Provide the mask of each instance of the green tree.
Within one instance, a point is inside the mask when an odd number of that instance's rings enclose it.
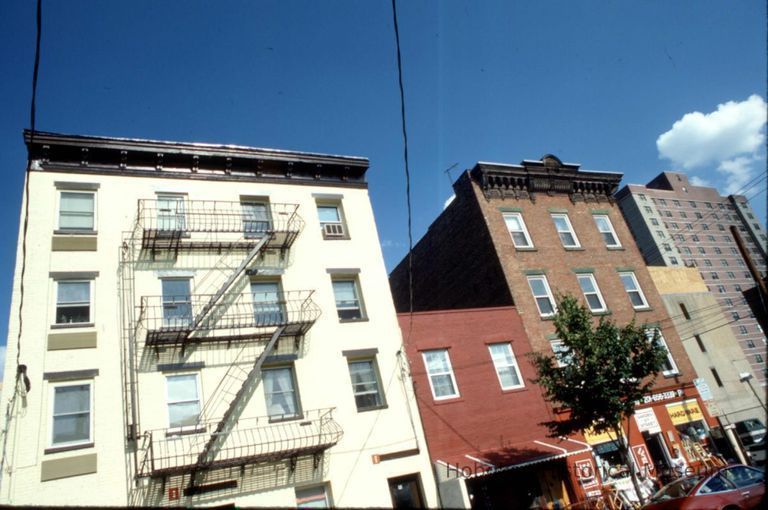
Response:
[[[636,325],[634,321],[622,327],[602,316],[596,326],[590,312],[575,297],[566,295],[558,297],[558,310],[553,319],[558,338],[563,341],[564,349],[560,356],[565,365],[560,367],[556,358],[539,352],[531,355],[538,377],[532,381],[542,387],[546,399],[555,406],[567,411],[563,413],[566,418],[545,423],[554,437],[565,436],[591,428],[596,432],[611,432],[616,437],[620,455],[629,468],[635,489],[643,504],[644,499],[639,487],[636,470],[629,458],[629,446],[621,432],[622,424],[634,414],[636,404],[652,388],[655,377],[662,370],[666,357],[666,350],[658,341],[658,331],[650,338],[645,327]]]

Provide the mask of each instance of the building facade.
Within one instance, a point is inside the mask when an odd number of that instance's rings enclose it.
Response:
[[[240,147],[36,133],[27,139],[33,161],[29,174],[28,230],[20,229],[3,398],[8,409],[0,497],[3,504],[42,505],[192,506],[232,503],[241,506],[436,506],[436,493],[419,417],[413,399],[395,311],[392,303],[365,180],[367,159]],[[18,371],[16,337],[21,330]]]
[[[750,372],[750,365],[733,334],[727,319],[722,313],[717,317],[714,312],[720,309],[714,295],[710,293],[696,268],[664,267],[650,266],[648,270],[683,343],[684,348],[700,379],[699,384],[703,381],[710,398],[705,398],[705,404],[710,414],[720,422],[727,441],[720,441],[720,451],[730,457],[747,464],[745,455],[732,425],[743,420],[753,419],[764,420],[764,402],[759,399],[760,393],[754,393],[744,385],[749,383],[742,380],[743,374]]]
[[[578,468],[586,462],[591,466],[592,450],[581,435],[565,439],[551,438],[544,423],[557,419],[556,415],[546,403],[539,387],[530,381],[537,375],[529,357],[531,347],[520,317],[514,307],[496,307],[422,312],[399,315],[425,431],[443,505],[447,508],[518,509],[541,508],[562,508],[585,497],[587,491],[597,486],[597,479],[580,479]]]
[[[736,227],[746,246],[750,257],[764,278],[766,274],[766,233],[744,195],[721,196],[715,188],[691,185],[685,173],[663,172],[646,185],[626,185],[617,194],[617,199],[626,221],[648,265],[674,267],[696,267],[720,306],[720,310],[710,309],[711,315],[717,321],[724,314],[746,357],[750,363],[750,368],[760,385],[766,386],[765,363],[766,336],[744,294],[757,286],[729,228]]]
[[[455,198],[433,223],[413,251],[413,311],[446,310],[477,307],[515,305],[533,350],[561,357],[566,362],[551,319],[556,310],[556,295],[568,293],[581,297],[597,321],[603,315],[620,325],[633,321],[644,324],[650,335],[658,331],[658,341],[667,348],[668,356],[662,372],[655,381],[653,392],[638,403],[637,416],[625,430],[637,467],[660,472],[669,469],[674,449],[679,448],[690,463],[696,464],[708,456],[701,448],[717,424],[709,415],[692,382],[697,376],[614,198],[622,174],[579,170],[579,165],[564,163],[554,156],[546,156],[539,161],[525,160],[519,165],[479,163],[454,183]],[[615,438],[585,433],[587,442],[591,445],[596,469],[605,483],[620,488],[630,488],[625,469],[617,468]],[[409,308],[408,261],[404,259],[389,276],[397,311],[403,313]]]

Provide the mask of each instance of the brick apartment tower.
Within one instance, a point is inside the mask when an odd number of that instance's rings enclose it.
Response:
[[[479,162],[454,182],[455,197],[413,249],[413,308],[415,312],[515,305],[533,351],[556,354],[561,351],[552,320],[557,294],[571,293],[587,302],[596,320],[605,314],[621,326],[634,320],[660,332],[669,354],[663,373],[658,374],[653,391],[638,407],[638,412],[655,424],[650,431],[633,419],[630,424],[630,445],[661,470],[669,460],[669,452],[684,443],[684,432],[690,425],[709,432],[718,425],[707,412],[692,383],[697,376],[615,200],[622,174],[579,170],[579,164],[564,163],[550,154],[538,161],[525,159],[520,165]],[[398,313],[409,311],[408,261],[406,257],[389,276]],[[584,435],[595,448],[595,457],[607,439]],[[692,452],[685,451],[690,461],[696,462]]]
[[[617,194],[617,200],[627,223],[648,265],[675,267],[697,267],[709,290],[716,298],[722,311],[711,310],[707,321],[701,323],[709,330],[728,324],[737,338],[756,380],[761,386],[766,386],[766,366],[764,358],[766,337],[748,304],[744,293],[754,289],[756,285],[730,231],[730,226],[736,226],[749,251],[750,256],[764,278],[766,274],[766,233],[744,195],[721,196],[715,188],[691,185],[683,173],[663,172],[646,185],[626,185]]]

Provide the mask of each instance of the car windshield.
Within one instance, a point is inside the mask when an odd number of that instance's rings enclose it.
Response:
[[[683,497],[688,495],[697,484],[702,480],[703,476],[692,476],[670,483],[652,496],[651,501],[656,502],[664,501]]]

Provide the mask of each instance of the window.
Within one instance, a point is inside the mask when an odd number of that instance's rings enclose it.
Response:
[[[705,205],[707,209],[711,209],[713,208],[711,203],[709,202],[705,202]]]
[[[724,209],[724,205],[721,203],[718,204],[719,209],[722,209],[720,210]]]
[[[365,318],[363,307],[361,303],[358,283],[355,278],[334,278],[332,282],[335,298],[338,318],[342,320],[356,320]]]
[[[670,224],[672,228],[677,229],[679,228],[678,224],[675,222],[671,222]]]
[[[669,252],[673,251],[672,250],[671,247],[668,243],[664,243],[663,245],[664,251]]]
[[[324,239],[344,239],[348,238],[342,212],[339,204],[319,203],[317,205],[318,216]]]
[[[60,193],[59,212],[59,230],[66,231],[95,231],[95,193],[91,192],[75,192],[63,191]]]
[[[162,278],[163,327],[170,328],[181,328],[188,327],[192,322],[192,308],[190,286],[190,278]]]
[[[730,298],[726,298],[725,300],[725,304],[729,307],[733,307],[734,304],[732,299]]]
[[[748,334],[748,330],[745,325],[744,327],[743,325],[741,326],[739,326],[739,333],[743,335],[744,335]]]
[[[706,258],[703,262],[706,267],[711,267],[712,265],[712,264],[711,260],[707,259]]]
[[[677,374],[678,370],[660,330],[656,328],[646,330],[646,335],[650,341],[654,341],[656,345],[662,346],[666,353],[666,359],[662,365],[663,375],[667,376]]]
[[[706,254],[706,251],[704,247],[698,247],[698,252],[701,254]],[[695,242],[698,242],[699,240],[697,236],[693,236],[692,240]]]
[[[57,282],[56,324],[87,324],[91,322],[91,281],[63,280]]]
[[[605,312],[607,308],[594,277],[592,274],[584,274],[577,277],[578,282],[583,293],[590,310],[594,313]]]
[[[530,287],[541,317],[546,317],[553,316],[556,312],[556,305],[546,278],[547,277],[542,275],[540,276],[528,276],[528,282]]]
[[[684,303],[679,303],[679,306],[683,315],[686,320],[691,320],[691,317]]]
[[[740,320],[740,316],[738,312],[737,311],[733,311],[732,313],[731,311],[732,318],[735,322],[736,321]]]
[[[710,370],[715,381],[718,387],[722,387],[724,386],[720,377],[718,373],[714,367],[710,367]]]
[[[755,344],[753,340],[749,339],[748,339],[746,343],[748,348],[755,348]]]
[[[672,217],[672,215],[671,211],[667,211],[669,210],[665,211],[664,210],[664,215],[667,217]]]
[[[651,218],[650,220],[652,225],[657,226],[659,225],[659,221],[655,218]]]
[[[254,324],[257,326],[270,326],[283,324],[287,320],[283,294],[278,281],[251,281],[251,294],[253,302],[254,312]]]
[[[734,290],[737,292],[742,292],[742,289],[741,285],[737,284],[734,286]]]
[[[566,214],[551,214],[552,218],[559,236],[564,247],[569,248],[576,248],[580,246],[578,239]]]
[[[644,209],[646,213],[651,214],[653,213],[653,209],[649,206],[644,206]]]
[[[422,353],[430,384],[433,396],[435,400],[439,400],[458,397],[459,393],[447,350],[445,349],[426,351]]]
[[[52,403],[51,446],[67,446],[91,443],[93,429],[91,416],[92,402],[92,382],[79,382],[75,383],[57,384],[52,386]]]
[[[628,295],[634,309],[641,309],[648,308],[648,304],[633,272],[624,272],[619,274],[620,278]]]
[[[731,247],[730,250],[732,254],[738,254],[738,252],[737,248],[733,247]]]
[[[702,213],[698,212],[695,213],[695,218],[698,219],[702,219],[703,217]],[[702,225],[705,226],[707,225]]]
[[[691,251],[689,247],[683,247],[683,252],[686,254],[691,254]]]
[[[710,272],[710,275],[711,279],[716,280],[720,279],[719,278],[719,276],[717,272]]]
[[[249,238],[257,238],[261,237],[272,228],[269,206],[265,202],[243,201],[241,205],[244,237]]]
[[[722,252],[722,251],[719,247],[715,247],[714,250],[716,254],[721,254]]]
[[[280,420],[294,418],[301,416],[293,371],[293,367],[281,367],[277,368],[263,369],[263,379],[267,412],[270,419],[275,419]]]
[[[729,279],[734,279],[735,277],[735,273],[731,271],[728,271],[726,274]]]
[[[682,234],[678,234],[676,237],[678,241],[683,242],[685,242],[685,236]]]
[[[296,506],[298,508],[331,508],[331,504],[324,484],[319,486],[299,488],[295,488]]]
[[[502,389],[504,390],[518,388],[524,386],[510,343],[489,344],[489,349],[494,366]]]
[[[680,212],[680,217],[683,218],[687,218],[687,214],[683,211]]]
[[[177,428],[191,426],[195,426],[199,420],[201,407],[200,402],[198,374],[166,375],[167,398],[168,416],[169,428]]]
[[[595,215],[594,220],[606,246],[610,248],[621,246],[611,222],[607,215]]]
[[[673,204],[677,207],[680,207],[680,203],[679,200],[673,200]]]
[[[520,213],[504,213],[503,217],[512,238],[514,246],[517,248],[532,248],[533,244],[528,232],[524,221]]]
[[[692,201],[689,201],[689,205],[693,208],[697,208],[697,206],[696,202]]]
[[[695,334],[694,337],[702,353],[703,352],[707,352],[707,350],[700,336],[701,335]]]
[[[722,224],[718,224],[717,227],[719,231],[724,231],[725,229],[723,225]]]
[[[693,227],[691,223],[686,223],[685,225],[687,230],[693,230]]]
[[[645,195],[643,194],[638,194],[639,199],[642,201],[646,201],[647,199]]]
[[[384,397],[382,393],[380,379],[375,361],[374,359],[360,359],[358,360],[348,360],[348,366],[355,400],[358,412],[380,408],[384,406]]]
[[[725,293],[726,291],[726,290],[725,286],[721,285],[718,285],[717,288],[719,293]]]
[[[758,354],[756,354],[755,357],[755,362],[758,363],[763,363],[764,360],[763,359],[762,355]]]
[[[676,257],[670,257],[670,263],[673,265],[679,265],[679,263]]]
[[[705,224],[701,224],[702,230],[707,231],[709,230],[709,225]]]
[[[664,206],[668,205],[667,204],[665,199],[658,199],[659,203]]]
[[[563,367],[570,363],[571,359],[570,350],[565,346],[564,342],[560,339],[551,339],[550,342],[553,353],[557,363],[558,367]]]
[[[158,194],[156,201],[158,230],[182,231],[186,230],[185,203],[186,195],[172,194]]]
[[[694,242],[699,242],[700,239],[699,239],[698,235],[695,235],[695,234],[691,236],[691,240]],[[700,252],[704,253],[701,250],[703,250],[703,248],[701,248],[700,247]]]
[[[660,239],[664,239],[665,237],[665,235],[663,231],[658,230],[657,229],[656,234]]]

